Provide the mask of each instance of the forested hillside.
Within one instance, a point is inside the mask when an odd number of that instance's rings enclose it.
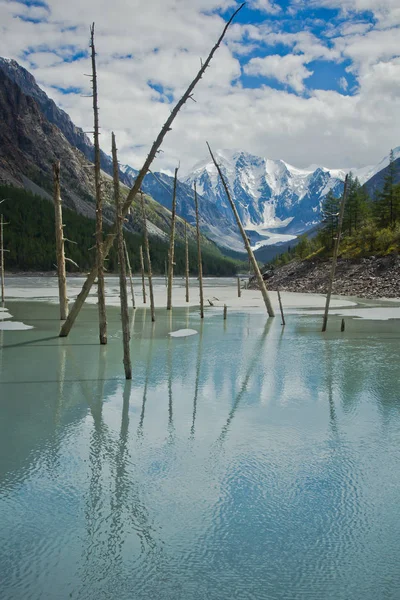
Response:
[[[4,240],[6,269],[47,271],[55,270],[55,257],[54,208],[52,203],[23,189],[0,185],[0,199],[7,199],[1,205],[1,213],[8,224],[4,228]],[[65,237],[77,244],[66,242],[66,255],[79,265],[79,270],[69,262],[67,266],[69,271],[86,271],[93,266],[95,257],[94,244],[95,221],[65,208],[63,214]],[[224,256],[210,244],[202,248],[203,271],[205,275],[227,276],[235,274],[238,263]],[[153,235],[150,240],[152,267],[155,274],[164,273],[168,250],[168,242]],[[140,268],[139,257],[139,247],[144,242],[141,234],[126,232],[125,236],[134,272],[138,272]],[[177,275],[184,273],[184,247],[181,241],[177,239],[175,254],[175,271]],[[192,275],[197,275],[197,251],[194,241],[190,241],[189,249],[190,255],[190,271]],[[109,273],[117,271],[117,252],[112,248],[106,264]],[[110,228],[105,226],[104,231],[106,236]]]

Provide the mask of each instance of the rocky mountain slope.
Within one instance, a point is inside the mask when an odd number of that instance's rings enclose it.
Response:
[[[65,112],[59,111],[43,92],[39,99],[32,94],[27,94],[22,90],[32,83],[29,79],[17,77],[18,71],[11,60],[13,77],[8,77],[8,71],[0,66],[0,183],[23,187],[47,199],[52,199],[52,164],[59,159],[61,163],[61,188],[63,200],[66,206],[87,217],[95,218],[94,183],[94,175],[93,166],[86,156],[92,148],[91,142],[86,138],[85,142],[86,154],[69,141],[60,127],[76,142],[75,136],[82,140],[82,132],[74,126]],[[169,210],[146,194],[149,233],[165,240],[168,239],[171,215]],[[113,189],[111,177],[103,170],[104,218],[106,224],[112,224],[114,220]],[[127,229],[133,232],[141,230],[142,219],[138,199],[133,204],[126,225]],[[184,221],[178,217],[177,226],[177,237],[184,237]],[[58,125],[50,121],[41,109],[44,104],[53,115],[53,119]],[[126,197],[130,188],[122,183],[121,188],[121,197]],[[211,248],[215,245],[204,237],[202,242]],[[195,238],[195,230],[189,227],[189,237]],[[125,176],[125,181],[130,185],[131,179]]]
[[[49,122],[55,125],[60,130],[71,145],[81,151],[84,156],[93,163],[94,157],[94,147],[91,141],[81,128],[74,125],[68,114],[57,106],[37,84],[33,75],[14,60],[11,60],[0,57],[0,70],[12,81],[16,84],[23,94],[34,99],[39,107],[41,113]],[[101,168],[107,173],[112,176],[113,170],[111,158],[101,151]],[[129,184],[122,171],[119,179],[128,186]]]
[[[351,259],[342,258],[338,260],[335,279],[333,287],[333,294],[371,298],[400,298],[400,258],[397,253],[386,256]],[[274,290],[300,292],[326,293],[331,269],[331,260],[323,260],[309,259],[307,260],[295,260],[281,267],[267,271],[268,278],[266,282],[268,289]]]

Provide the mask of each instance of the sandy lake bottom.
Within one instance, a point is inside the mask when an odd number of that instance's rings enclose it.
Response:
[[[192,306],[184,308],[182,284],[174,293],[176,307],[171,313],[158,307],[155,325],[140,300],[131,315],[133,381],[124,382],[117,282],[109,281],[109,344],[99,347],[95,297],[85,306],[68,338],[60,339],[55,279],[13,278],[7,281],[8,298],[0,315],[0,323],[20,323],[31,329],[0,328],[0,599],[5,600],[227,600],[378,600],[398,600],[400,587],[400,366],[400,301],[382,302],[335,298],[327,334],[321,334],[322,296],[282,294],[288,322],[282,329],[279,316],[268,320],[257,293],[243,290],[242,299],[235,298],[235,282],[208,281],[204,298],[212,300],[202,323],[198,315],[196,281],[192,281]],[[165,305],[165,286],[156,281],[157,306]],[[70,297],[79,291],[79,281],[71,282]],[[229,304],[227,322],[222,321],[223,303]],[[344,333],[339,332],[342,315],[347,325]]]

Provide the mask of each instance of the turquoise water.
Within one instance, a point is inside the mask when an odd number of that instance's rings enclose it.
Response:
[[[5,600],[109,599],[122,600],[178,599],[375,600],[400,598],[400,528],[398,509],[400,502],[400,400],[399,395],[400,321],[347,320],[345,334],[340,334],[340,318],[331,317],[328,335],[320,334],[321,316],[291,315],[284,330],[278,318],[267,323],[264,314],[229,314],[225,325],[220,314],[207,315],[202,325],[196,311],[158,311],[155,327],[148,312],[137,310],[133,324],[132,355],[134,379],[129,385],[123,379],[120,323],[117,309],[109,309],[110,344],[104,349],[97,345],[97,307],[86,307],[68,339],[57,338],[57,307],[43,303],[9,302],[13,317],[36,327],[30,331],[0,331],[0,599]],[[168,331],[189,327],[200,332],[192,337],[170,339]]]

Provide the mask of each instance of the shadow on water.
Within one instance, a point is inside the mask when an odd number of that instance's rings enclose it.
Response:
[[[259,340],[255,345],[251,357],[249,366],[241,387],[235,398],[232,408],[228,416],[228,418],[216,442],[220,444],[225,440],[231,424],[234,418],[243,396],[247,390],[247,386],[256,366],[259,362],[260,355],[271,327],[271,319],[268,319],[266,323],[262,334]]]
[[[192,424],[190,432],[193,439],[195,432],[195,425],[197,410],[197,404],[199,388],[200,376],[201,364],[202,358],[203,336],[203,320],[200,324],[199,337],[196,365],[195,386],[194,396],[193,403],[193,407]]]
[[[17,343],[4,345],[3,343],[0,344],[2,348],[6,349],[7,348],[27,347],[29,346],[36,345],[44,341],[59,340],[60,340],[59,336],[58,335],[56,336],[51,336],[43,338],[35,338],[35,339]],[[47,346],[58,346],[61,344],[54,344],[48,345],[44,344],[40,344],[40,345]],[[86,344],[92,346],[96,344]],[[83,344],[78,344],[81,345]]]
[[[137,431],[137,436],[143,436],[143,427],[147,397],[148,387],[150,378],[152,361],[153,343],[154,337],[155,323],[152,323],[152,334],[150,338],[147,354],[146,363],[145,378],[143,394],[141,411],[139,423]]]
[[[331,431],[333,436],[337,438],[338,436],[338,427],[336,410],[333,393],[334,372],[333,357],[331,347],[331,342],[324,337],[325,372],[326,390],[327,388],[329,407],[329,422]]]

